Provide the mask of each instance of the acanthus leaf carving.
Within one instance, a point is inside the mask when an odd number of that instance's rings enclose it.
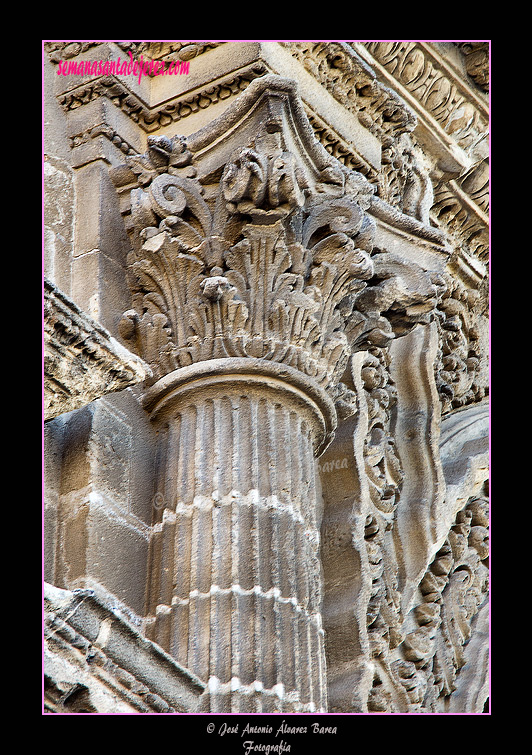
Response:
[[[295,150],[277,103],[252,140],[234,149],[213,175],[197,179],[195,157],[183,137],[150,137],[147,154],[127,159],[136,184],[131,193],[132,245],[129,267],[136,319],[127,315],[121,331],[138,340],[139,352],[150,357],[155,380],[183,365],[220,356],[248,356],[287,364],[314,379],[319,385],[335,394],[352,352],[372,345],[383,346],[431,316],[437,291],[426,272],[374,247],[375,222],[368,212],[375,188],[362,176],[344,168],[326,153],[317,160]]]

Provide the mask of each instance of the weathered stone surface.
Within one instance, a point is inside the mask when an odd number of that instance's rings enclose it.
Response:
[[[126,349],[102,327],[76,306],[74,302],[56,288],[52,282],[44,280],[44,420],[49,419],[84,406],[97,398],[108,393],[121,390],[144,380],[151,372],[149,367],[137,356]]]
[[[67,286],[72,302],[46,282],[45,344],[55,351],[45,363],[55,387],[46,430],[46,576],[67,592],[74,623],[56,605],[50,612],[83,638],[59,647],[48,635],[49,711],[63,712],[71,705],[92,712],[195,710],[216,713],[482,713],[489,693],[489,506],[488,499],[489,363],[488,252],[489,174],[487,42],[238,42],[45,43],[45,81],[47,177],[46,270],[55,283]],[[94,674],[73,645],[99,643],[116,681]],[[117,685],[119,667],[152,693]],[[141,58],[147,69],[132,75],[122,64]],[[161,65],[177,67],[178,75],[154,75]]]
[[[44,661],[45,689],[45,712],[58,712],[90,713],[104,710],[115,713],[192,712],[197,710],[204,685],[188,671],[181,667],[158,647],[145,638],[122,617],[100,602],[91,591],[66,591],[44,583],[45,644]]]

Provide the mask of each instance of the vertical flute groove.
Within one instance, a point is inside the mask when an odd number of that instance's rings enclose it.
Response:
[[[193,402],[181,405],[170,420],[168,461],[165,473],[165,494],[173,488],[174,512],[164,516],[157,553],[161,563],[152,584],[159,582],[155,623],[158,640],[183,664],[208,683],[211,710],[219,712],[317,710],[322,703],[321,639],[317,619],[317,574],[309,580],[309,570],[316,569],[316,506],[314,484],[313,443],[309,425],[295,409],[258,392],[196,395]]]

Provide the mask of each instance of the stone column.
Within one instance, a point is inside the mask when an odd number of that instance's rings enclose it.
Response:
[[[335,416],[332,400],[292,368],[256,359],[227,358],[204,362],[173,372],[151,388],[145,399],[154,420],[166,430],[166,455],[159,493],[165,509],[152,548],[154,581],[149,592],[154,618],[151,637],[208,684],[210,710],[227,712],[326,711],[326,686],[321,619],[321,585],[318,553],[320,520],[315,485],[314,458],[332,428]]]
[[[150,365],[154,376],[143,400],[161,436],[160,480],[156,495],[159,517],[154,526],[148,595],[152,637],[207,684],[206,708],[222,712],[325,711],[327,707],[321,605],[319,550],[320,511],[314,486],[315,462],[332,438],[338,417],[353,411],[354,397],[341,381],[352,353],[371,344],[386,345],[395,334],[384,312],[400,312],[400,321],[423,318],[434,289],[420,276],[412,289],[409,266],[383,253],[371,257],[376,224],[367,213],[375,189],[360,175],[347,170],[317,144],[292,82],[268,75],[252,83],[236,104],[206,128],[187,138],[149,137],[147,154],[128,159],[128,164],[114,173],[132,243],[128,266],[133,308],[124,314],[120,333]]]

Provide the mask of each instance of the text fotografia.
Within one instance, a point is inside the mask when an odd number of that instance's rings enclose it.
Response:
[[[175,60],[167,63],[159,60],[144,60],[142,54],[139,60],[133,60],[132,53],[128,52],[129,60],[121,61],[120,56],[118,60],[76,61],[59,61],[57,74],[65,76],[70,75],[106,76],[111,75],[132,75],[138,78],[139,84],[142,76],[175,75],[185,75],[189,73],[190,61]]]
[[[291,752],[291,744],[281,737],[303,735],[337,735],[337,726],[327,726],[317,722],[301,725],[292,725],[283,720],[280,725],[260,724],[253,724],[247,723],[241,727],[239,723],[229,724],[225,722],[217,727],[214,723],[208,723],[207,732],[212,733],[216,732],[218,736],[227,736],[235,735],[241,738],[244,755],[251,755],[256,752],[265,753],[265,755],[278,755]],[[275,743],[258,742],[250,737],[269,735],[276,739]]]

